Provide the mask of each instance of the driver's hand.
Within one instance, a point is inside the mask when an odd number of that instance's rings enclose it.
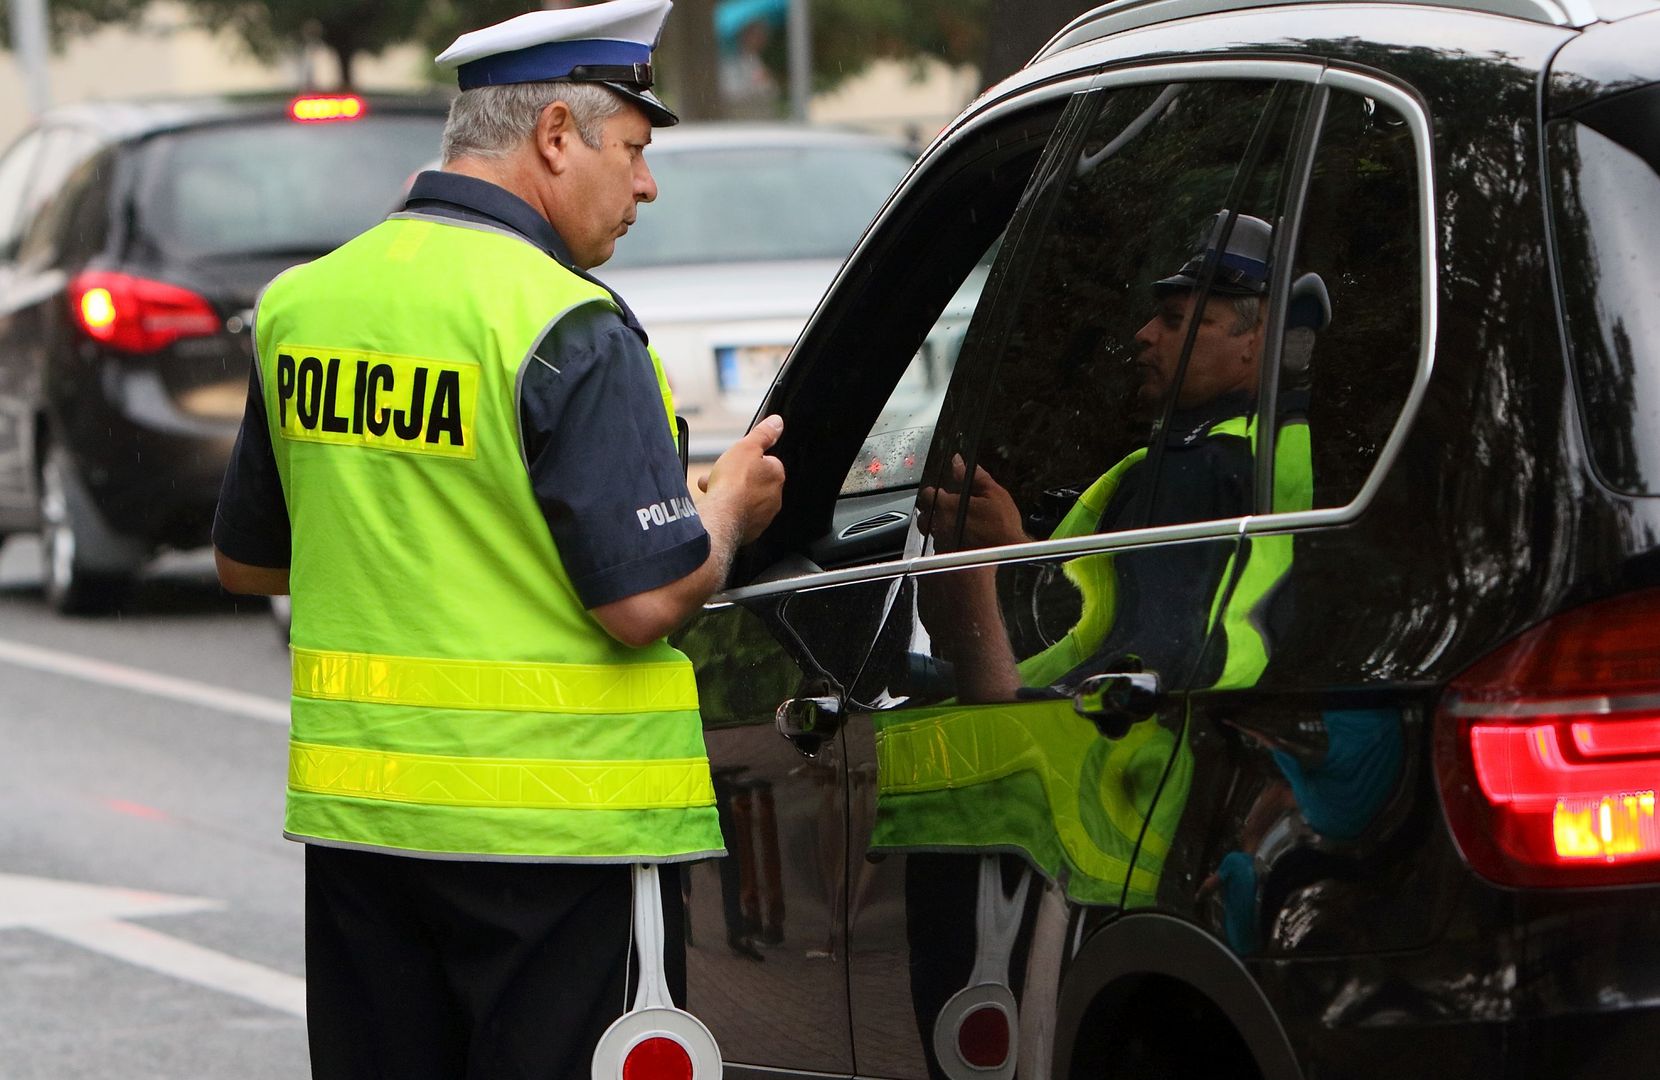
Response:
[[[949,550],[941,533],[954,528],[963,500],[967,498],[967,515],[959,548],[979,548],[1021,543],[1030,539],[1025,533],[1021,513],[1008,492],[983,467],[975,466],[972,481],[965,484],[966,465],[958,454],[952,461],[950,486],[942,488],[924,486],[919,493],[919,526],[925,534],[934,536],[937,550]]]

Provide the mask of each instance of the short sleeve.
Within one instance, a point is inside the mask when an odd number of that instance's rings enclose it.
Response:
[[[251,565],[274,568],[289,567],[291,560],[291,530],[285,500],[271,442],[257,370],[251,372],[245,413],[222,484],[212,529],[213,546],[235,561]]]
[[[585,607],[593,608],[668,584],[698,569],[709,556],[709,539],[690,496],[649,354],[641,340],[611,308],[596,304],[576,310],[557,323],[526,362],[519,383],[519,409],[524,454],[531,484],[572,584]]]

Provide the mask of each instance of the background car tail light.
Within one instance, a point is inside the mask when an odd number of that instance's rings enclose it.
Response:
[[[1579,886],[1660,880],[1660,820],[1656,816],[1660,777],[1660,588],[1618,596],[1561,614],[1530,630],[1473,666],[1448,687],[1436,723],[1436,765],[1449,824],[1464,856],[1479,873],[1501,884],[1525,886]]]
[[[115,272],[87,271],[72,279],[67,292],[76,324],[87,336],[123,351],[138,353],[154,352],[182,338],[212,335],[221,330],[221,320],[207,299],[190,290],[174,285]]]
[[[309,123],[357,120],[366,112],[365,101],[356,95],[302,95],[291,102],[289,111],[291,118],[297,121]]]

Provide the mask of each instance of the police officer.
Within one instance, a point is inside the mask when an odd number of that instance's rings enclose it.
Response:
[[[443,136],[443,170],[419,175],[402,210],[325,257],[279,276],[258,303],[250,400],[213,531],[221,582],[234,593],[293,593],[293,698],[285,834],[306,844],[308,1015],[316,1077],[585,1077],[597,1037],[625,1006],[631,903],[629,864],[706,858],[722,850],[690,662],[662,640],[722,584],[736,546],[758,535],[780,506],[783,466],[767,453],[783,426],[770,416],[717,461],[694,505],[674,443],[672,403],[661,365],[626,304],[591,276],[657,189],[643,157],[653,129],[677,120],[651,92],[650,58],[669,0],[618,0],[589,7],[532,13],[459,38],[438,60],[458,70],[460,89]]]

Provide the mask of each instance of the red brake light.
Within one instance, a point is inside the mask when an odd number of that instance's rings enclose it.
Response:
[[[1656,796],[1660,789],[1660,590],[1648,590],[1600,601],[1551,618],[1479,662],[1452,683],[1442,701],[1436,725],[1436,764],[1449,824],[1465,857],[1480,874],[1502,884],[1525,886],[1577,886],[1660,880],[1660,820],[1656,816]]]
[[[309,123],[357,120],[366,113],[366,103],[357,95],[302,95],[291,102],[289,112],[293,120]]]
[[[115,272],[89,271],[77,275],[69,283],[68,296],[75,324],[88,336],[125,352],[142,353],[154,352],[181,338],[213,335],[221,330],[221,321],[209,302],[203,296],[182,287]]]

